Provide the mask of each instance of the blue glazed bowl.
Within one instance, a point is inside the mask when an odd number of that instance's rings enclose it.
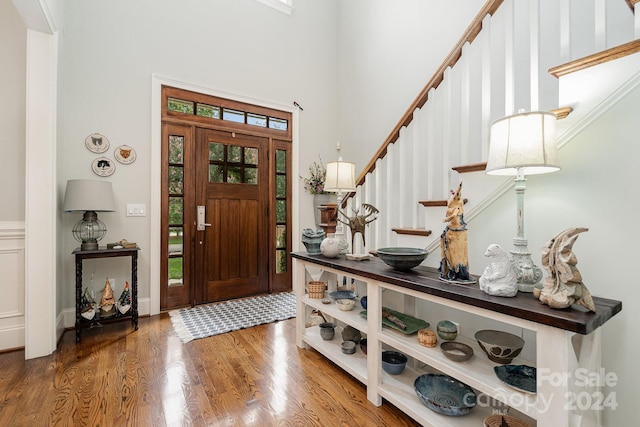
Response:
[[[362,297],[360,301],[361,306],[365,309],[367,309],[367,297],[366,295]]]
[[[427,407],[435,412],[445,415],[452,416],[460,416],[468,414],[471,410],[476,405],[477,397],[474,391],[468,386],[447,375],[437,374],[425,374],[416,378],[414,382],[414,387],[418,396]]]
[[[394,351],[384,351],[382,354],[382,366],[385,372],[389,373],[391,375],[397,375],[401,373],[405,368],[408,359],[404,354]]]
[[[394,269],[404,271],[409,270],[421,264],[427,257],[428,253],[425,249],[406,247],[387,247],[385,248],[381,248],[376,251],[379,258],[388,265]]]

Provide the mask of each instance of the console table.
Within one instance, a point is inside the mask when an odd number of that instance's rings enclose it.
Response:
[[[100,323],[111,323],[130,319],[135,330],[138,330],[138,309],[137,286],[137,270],[138,252],[141,248],[137,247],[135,248],[86,250],[84,251],[77,247],[72,253],[75,257],[76,287],[76,320],[75,324],[76,342],[79,342],[81,338],[81,330]],[[131,257],[131,280],[130,287],[132,302],[131,309],[122,315],[116,308],[116,315],[106,318],[101,318],[97,309],[94,319],[88,320],[81,316],[82,286],[83,264],[83,260],[87,259],[104,258],[110,258],[112,257]]]
[[[367,398],[378,407],[384,398],[422,424],[430,426],[478,426],[494,409],[486,402],[497,402],[501,408],[509,408],[510,413],[539,426],[569,427],[573,425],[592,426],[600,425],[600,411],[576,405],[577,399],[596,399],[600,384],[580,384],[575,380],[577,371],[595,375],[600,373],[601,326],[623,309],[620,301],[594,297],[597,313],[569,309],[557,310],[542,304],[530,294],[520,293],[514,298],[493,297],[482,292],[477,285],[462,285],[443,283],[435,268],[421,267],[405,272],[393,270],[378,259],[367,261],[350,261],[341,256],[331,259],[302,252],[292,254],[294,261],[294,288],[297,298],[297,328],[296,342],[299,347],[312,347],[367,386]],[[499,365],[489,360],[473,338],[474,322],[462,325],[462,335],[456,339],[474,348],[474,357],[467,362],[459,363],[447,359],[438,347],[430,348],[420,345],[416,336],[410,336],[382,327],[382,307],[390,303],[388,294],[402,296],[405,313],[428,321],[433,330],[439,319],[418,312],[417,303],[437,305],[438,309],[453,312],[458,310],[486,325],[487,319],[496,325],[493,329],[516,328],[535,337],[535,356],[532,361],[518,357],[511,363],[537,367],[537,394],[528,394],[508,387],[497,378],[492,368]],[[449,417],[435,413],[422,404],[412,387],[415,378],[424,373],[445,373],[474,388],[478,394],[478,405],[465,417]],[[325,304],[306,295],[305,286],[318,271],[352,278],[365,289],[368,302],[366,319],[359,314],[362,309],[340,312],[335,303]],[[307,316],[315,308],[337,323],[351,326],[366,334],[368,357],[358,350],[353,356],[341,353],[339,332],[332,341],[321,340],[318,327],[304,327]],[[371,357],[387,349],[403,352],[410,360],[404,372],[397,376],[389,375],[381,369],[381,357]]]

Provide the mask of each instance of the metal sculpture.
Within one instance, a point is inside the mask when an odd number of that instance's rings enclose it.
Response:
[[[354,216],[350,217],[338,208],[339,213],[348,219],[348,222],[343,221],[339,216],[336,220],[348,226],[351,231],[351,238],[352,242],[351,246],[353,252],[355,236],[358,232],[361,234],[363,241],[363,245],[366,246],[365,233],[364,235],[365,228],[368,224],[376,220],[379,210],[371,204],[364,203],[356,210],[352,209]],[[365,214],[360,214],[360,208],[362,208]]]

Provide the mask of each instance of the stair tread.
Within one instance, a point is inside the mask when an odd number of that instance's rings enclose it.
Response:
[[[407,228],[399,227],[397,228],[392,228],[392,231],[396,232],[398,234],[410,235],[427,236],[431,235],[432,231],[424,228]]]
[[[426,200],[418,201],[418,203],[426,207],[445,207],[449,204],[447,199],[443,199],[441,200]],[[466,197],[464,200],[463,198],[463,203],[465,204],[469,201]]]
[[[486,168],[486,162],[480,162],[482,163],[477,163],[453,167],[451,168],[459,173],[466,173],[471,172],[484,171]]]

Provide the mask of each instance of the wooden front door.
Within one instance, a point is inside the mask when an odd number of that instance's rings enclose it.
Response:
[[[161,276],[160,301],[162,310],[264,293],[287,291],[291,289],[291,239],[292,201],[291,186],[292,140],[291,113],[169,87],[162,86],[162,176],[160,182],[162,198],[161,243]]]
[[[197,284],[195,299],[197,304],[269,292],[269,270],[268,229],[269,179],[268,156],[269,138],[230,132],[197,128],[196,133],[196,178],[198,221],[196,234]]]

